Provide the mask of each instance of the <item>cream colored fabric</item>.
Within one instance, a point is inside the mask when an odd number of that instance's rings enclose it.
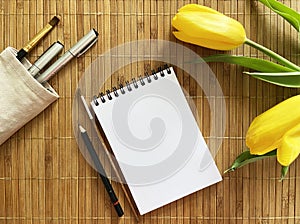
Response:
[[[16,50],[11,47],[7,47],[0,55],[0,145],[18,130],[42,111],[58,98],[58,94],[53,90],[49,84],[42,85],[35,80],[28,72],[27,70],[30,64],[25,58],[23,64],[16,59]]]

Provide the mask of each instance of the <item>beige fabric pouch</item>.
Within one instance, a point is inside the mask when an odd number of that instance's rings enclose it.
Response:
[[[27,70],[31,65],[28,60],[24,59],[21,63],[16,57],[17,50],[11,47],[7,47],[0,55],[0,145],[6,141],[11,136],[29,121],[35,117],[59,97],[55,91],[48,83],[41,85]]]

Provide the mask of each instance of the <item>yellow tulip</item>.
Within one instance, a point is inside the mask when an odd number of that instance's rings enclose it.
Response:
[[[251,154],[262,155],[275,149],[277,149],[277,159],[280,164],[284,166],[288,166],[296,159],[300,152],[300,95],[297,95],[286,100],[278,104],[255,118],[251,124],[248,130],[246,137],[246,145],[249,147]]]
[[[179,9],[178,13],[174,17],[172,21],[172,26],[178,30],[173,32],[174,36],[182,41],[217,50],[230,50],[235,48],[243,44],[246,40],[246,34],[244,28],[241,23],[219,12],[207,7],[201,5],[193,4],[188,4]]]
[[[277,152],[277,158],[280,164],[287,166],[297,158],[300,152],[300,123],[291,129],[283,136],[281,145],[278,147]]]

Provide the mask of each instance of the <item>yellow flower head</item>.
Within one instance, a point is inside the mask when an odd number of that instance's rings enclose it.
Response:
[[[246,36],[244,28],[239,22],[219,12],[207,7],[201,5],[193,4],[188,4],[179,9],[178,13],[175,16],[172,21],[172,26],[178,30],[173,32],[174,36],[182,41],[217,50],[230,50],[235,48],[243,44],[246,40]]]
[[[298,156],[300,152],[300,95],[297,95],[286,100],[278,104],[255,118],[251,124],[248,130],[246,137],[246,144],[249,148],[252,155],[253,154],[262,155],[275,149],[277,149],[277,159],[280,164],[284,166],[290,165]]]

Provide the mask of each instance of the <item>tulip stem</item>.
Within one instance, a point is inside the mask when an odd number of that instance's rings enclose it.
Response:
[[[296,71],[300,71],[300,67],[283,57],[269,49],[247,38],[246,37],[246,41],[244,43],[257,49],[274,59],[283,65],[292,69]]]

